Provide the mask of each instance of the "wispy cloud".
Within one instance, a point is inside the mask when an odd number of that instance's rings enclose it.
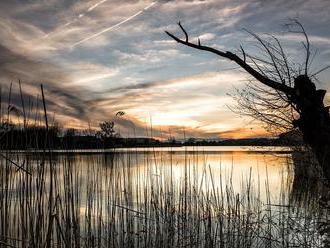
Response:
[[[147,6],[142,10],[141,10],[130,16],[122,21],[104,29],[99,32],[96,33],[81,40],[73,44],[72,47],[74,47],[85,42],[89,40],[97,37],[103,34],[111,31],[132,20],[143,13],[145,11],[152,7],[152,6],[156,4],[156,2],[152,2],[151,4]]]
[[[297,17],[305,26],[313,45],[319,50],[316,67],[328,64],[329,43],[330,32],[328,28],[330,6],[327,0],[270,1],[254,0],[249,1],[211,0],[158,0],[158,2],[133,0],[51,0],[47,1],[37,0],[33,1],[0,1],[0,79],[4,89],[8,87],[10,81],[16,81],[19,77],[24,83],[24,92],[31,97],[39,93],[39,84],[44,83],[50,110],[57,113],[57,119],[66,125],[83,127],[90,121],[94,127],[101,120],[114,118],[113,113],[118,110],[124,110],[128,114],[117,122],[125,132],[144,136],[150,117],[158,136],[174,134],[180,136],[184,128],[187,135],[204,137],[219,136],[234,136],[238,133],[246,137],[251,133],[255,136],[261,135],[263,131],[254,125],[241,129],[240,119],[226,108],[233,100],[226,95],[233,85],[240,87],[247,77],[242,71],[235,69],[235,65],[216,56],[180,46],[168,38],[163,31],[168,30],[179,33],[176,21],[181,21],[190,33],[192,41],[197,41],[198,36],[202,43],[224,50],[237,51],[240,45],[251,48],[251,53],[256,52],[255,43],[241,29],[246,28],[258,33],[280,32],[284,30],[283,25],[289,17]],[[293,34],[281,35],[284,42],[286,50],[290,56],[300,55],[297,47],[301,41],[299,37]],[[324,88],[330,89],[330,72],[325,72],[320,75]]]

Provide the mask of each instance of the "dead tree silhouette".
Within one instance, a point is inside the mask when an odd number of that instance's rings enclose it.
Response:
[[[312,59],[309,39],[302,24],[294,19],[290,26],[294,25],[299,28],[297,32],[303,35],[305,39],[303,43],[306,54],[302,65],[297,71],[292,67],[280,42],[276,37],[271,36],[273,43],[266,41],[256,34],[248,31],[256,40],[264,52],[268,56],[268,60],[247,54],[241,45],[241,57],[229,51],[223,51],[207,46],[202,45],[199,39],[197,43],[193,43],[189,41],[189,35],[179,21],[178,25],[186,37],[182,39],[165,30],[167,35],[179,43],[192,48],[209,52],[232,61],[237,64],[256,79],[256,83],[250,82],[247,89],[254,90],[255,94],[249,94],[249,91],[241,95],[239,105],[246,110],[246,114],[262,120],[270,125],[275,125],[288,129],[293,128],[297,129],[302,133],[304,142],[309,146],[317,159],[323,171],[324,176],[330,183],[330,121],[329,108],[324,105],[324,99],[327,90],[317,89],[312,79],[316,74],[328,68],[326,67],[314,74],[310,75],[308,70]]]

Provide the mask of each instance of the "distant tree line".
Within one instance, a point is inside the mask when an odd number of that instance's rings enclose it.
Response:
[[[55,149],[100,149],[121,147],[178,146],[282,146],[301,145],[303,142],[299,135],[288,133],[280,135],[279,138],[255,138],[239,139],[205,140],[192,138],[184,140],[175,140],[174,138],[164,141],[160,141],[156,139],[143,137],[133,138],[123,138],[115,130],[115,124],[111,121],[104,121],[99,124],[99,130],[88,129],[80,130],[72,128],[66,129],[61,128],[57,125],[50,126],[47,130],[44,126],[24,126],[5,123],[0,123],[0,149],[4,150],[9,149],[39,149],[41,150],[46,148]]]
[[[47,128],[43,126],[29,125],[21,126],[23,125],[16,125],[11,123],[5,122],[0,123],[0,149],[41,149],[45,148],[58,149],[95,149],[108,148],[120,146],[136,145],[133,140],[124,139],[114,129],[115,125],[113,121],[104,121],[99,124],[99,130],[93,130],[89,129],[85,130],[80,130],[72,128],[66,129],[61,128],[57,125],[54,125]]]

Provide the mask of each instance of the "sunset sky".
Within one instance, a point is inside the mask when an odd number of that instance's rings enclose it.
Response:
[[[289,56],[298,59],[302,52],[301,37],[293,33],[288,33],[284,25],[291,18],[297,18],[304,25],[316,53],[312,71],[330,64],[330,2],[326,0],[248,0],[244,1],[226,0],[189,0],[183,1],[161,0],[155,1],[113,0],[0,0],[0,80],[3,96],[8,92],[9,84],[13,81],[13,101],[20,107],[20,101],[17,80],[21,79],[25,98],[34,101],[39,93],[40,83],[44,83],[48,112],[55,113],[55,119],[64,127],[87,128],[89,122],[92,127],[97,127],[98,122],[113,119],[123,136],[150,136],[151,125],[156,137],[166,138],[170,136],[184,137],[217,138],[255,137],[267,135],[258,123],[231,112],[227,106],[233,105],[235,101],[227,94],[233,92],[233,87],[242,88],[250,77],[240,69],[235,64],[210,54],[184,47],[172,41],[163,31],[167,30],[181,36],[176,23],[180,20],[195,41],[199,37],[202,43],[216,48],[236,52],[241,45],[250,53],[256,53],[255,41],[242,29],[245,28],[258,34],[271,33],[277,35],[284,45]],[[318,87],[330,90],[330,70],[319,74]],[[113,117],[117,111],[125,111],[125,115],[121,117]]]

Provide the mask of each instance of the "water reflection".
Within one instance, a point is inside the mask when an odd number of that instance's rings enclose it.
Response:
[[[156,150],[151,149],[118,151],[115,153],[102,153],[66,155],[62,154],[55,157],[57,161],[58,166],[69,158],[79,174],[82,184],[81,189],[85,189],[92,176],[96,178],[105,188],[109,184],[116,185],[123,188],[135,188],[132,191],[132,199],[134,202],[143,201],[144,193],[150,192],[152,187],[161,187],[165,188],[174,187],[181,187],[187,181],[192,186],[200,190],[200,193],[206,194],[212,191],[220,192],[225,190],[230,187],[234,194],[238,194],[243,195],[249,183],[251,189],[259,197],[262,202],[266,202],[266,198],[268,191],[271,202],[275,204],[279,204],[281,192],[287,192],[291,187],[293,175],[288,162],[291,158],[291,154],[272,152],[253,152],[251,147],[249,151],[230,151],[229,147],[225,151],[218,151],[212,147],[212,149],[200,148],[186,152],[183,148],[171,150],[164,148]]]
[[[178,192],[180,187],[187,183],[201,194],[219,193],[229,190],[234,194],[238,194],[243,197],[248,186],[258,200],[264,203],[270,200],[271,204],[286,204],[281,197],[290,190],[293,180],[293,173],[289,165],[293,163],[288,148],[248,147],[180,147],[178,148],[152,148],[124,149],[113,152],[101,153],[93,151],[69,153],[58,152],[52,155],[53,162],[57,169],[57,184],[61,187],[67,183],[65,176],[69,167],[76,179],[74,187],[79,185],[81,209],[85,209],[87,200],[88,187],[96,182],[98,186],[98,192],[94,192],[95,197],[106,198],[102,194],[108,194],[111,187],[112,199],[116,198],[115,194],[122,194],[124,190],[131,191],[130,202],[132,206],[144,202],[145,194],[149,194],[155,187],[171,190]],[[21,160],[27,159],[34,169],[40,165],[40,153],[23,153],[15,157]],[[49,182],[47,175],[48,166],[46,166],[46,176],[45,183]]]
[[[187,179],[191,185],[199,188],[204,193],[211,191],[224,191],[229,185],[235,194],[243,194],[242,190],[249,184],[252,190],[259,196],[261,201],[266,201],[266,195],[269,189],[271,201],[277,204],[282,191],[287,192],[291,187],[293,180],[293,172],[291,168],[292,158],[287,148],[243,147],[181,147],[177,148],[145,148],[117,150],[113,152],[102,153],[93,151],[63,153],[59,152],[52,155],[53,161],[57,168],[57,172],[63,174],[69,164],[81,184],[82,191],[86,190],[88,183],[93,177],[105,186],[110,183],[128,187],[134,186],[136,192],[145,192],[147,187],[151,187],[156,185],[167,187],[171,184],[179,187]],[[34,153],[23,154],[14,156],[19,160],[27,159],[36,168],[40,163],[40,154]],[[59,185],[63,185],[64,175],[59,177]]]
[[[17,172],[14,168],[2,161],[1,178],[6,195],[1,195],[2,202],[8,205],[5,211],[1,208],[1,216],[5,216],[7,223],[15,223],[8,229],[12,236],[17,236],[17,226],[23,230],[35,223],[35,229],[44,228],[41,233],[48,234],[48,216],[56,216],[58,230],[64,230],[74,237],[82,235],[91,238],[97,235],[100,241],[108,237],[113,242],[121,240],[125,243],[128,237],[125,235],[134,231],[138,239],[145,233],[154,234],[156,230],[161,235],[166,234],[163,238],[167,240],[167,231],[175,236],[177,232],[183,232],[190,237],[195,237],[200,229],[209,228],[200,236],[205,238],[207,234],[214,231],[214,235],[218,235],[217,228],[221,223],[224,233],[230,237],[243,228],[247,228],[253,237],[264,242],[263,235],[254,236],[253,228],[258,228],[258,232],[269,232],[265,235],[274,235],[274,240],[287,232],[277,231],[285,225],[287,216],[291,214],[291,209],[282,207],[292,203],[290,196],[296,183],[292,166],[293,161],[291,151],[285,148],[259,148],[248,147],[231,149],[230,147],[182,147],[184,148],[130,149],[103,152],[97,151],[70,152],[58,151],[44,156],[38,152],[24,152],[8,155],[19,164],[23,164],[27,170],[32,172],[33,177]],[[302,204],[301,217],[295,213],[295,224],[301,225],[300,220],[309,220],[313,225],[314,213]],[[212,224],[205,228],[206,217]],[[22,240],[26,239],[23,232],[19,231]],[[312,235],[318,236],[317,231],[314,227]],[[53,202],[49,203],[50,196],[53,196]],[[39,239],[48,236],[43,234]],[[54,186],[51,190],[51,180]],[[49,168],[53,168],[52,174]]]

